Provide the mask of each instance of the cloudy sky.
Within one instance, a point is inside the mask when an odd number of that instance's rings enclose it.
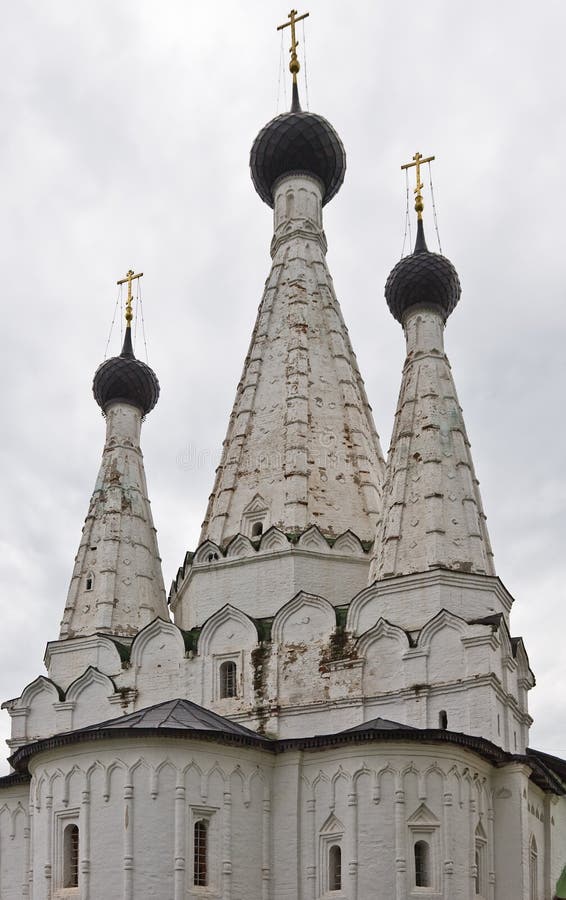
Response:
[[[3,312],[1,354],[0,697],[12,697],[41,672],[45,642],[57,636],[72,566],[100,457],[105,426],[91,395],[92,373],[103,358],[117,295],[115,282],[130,267],[144,271],[143,293],[149,360],[161,380],[162,397],[143,428],[143,450],[168,585],[188,548],[194,548],[270,257],[271,213],[255,194],[248,173],[249,146],[260,127],[286,105],[280,78],[281,36],[275,30],[289,8],[272,0],[194,2],[189,0],[20,0],[3,4],[0,44],[0,280]],[[540,0],[536,8],[522,0],[438,0],[409,4],[370,0],[311,0],[306,28],[306,71],[310,108],[330,118],[346,145],[349,169],[341,192],[324,211],[329,263],[386,450],[388,445],[404,353],[403,333],[386,309],[382,285],[402,250],[406,187],[399,168],[416,150],[437,156],[433,173],[442,248],[459,270],[464,296],[449,323],[446,341],[468,427],[500,577],[516,599],[511,631],[524,637],[538,684],[531,695],[532,745],[566,756],[566,637],[564,341],[566,262],[563,251],[566,129],[563,48],[566,14],[563,0]],[[436,249],[427,192],[429,246]],[[1,713],[0,738],[8,735],[8,716]],[[116,330],[109,351],[120,350]]]

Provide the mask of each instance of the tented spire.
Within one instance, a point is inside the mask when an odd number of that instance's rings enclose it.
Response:
[[[322,226],[322,184],[310,174],[291,173],[280,178],[273,190],[275,229],[272,245],[273,264],[260,307],[230,421],[222,455],[201,536],[225,545],[238,532],[251,534],[249,526],[263,508],[262,528],[275,525],[286,532],[299,532],[313,524],[330,537],[351,528],[360,538],[371,540],[379,516],[383,459],[369,404],[325,260],[326,242]]]
[[[133,635],[155,617],[168,618],[168,614],[159,553],[147,490],[140,440],[141,420],[156,404],[159,394],[159,383],[152,369],[134,356],[131,338],[131,280],[142,276],[130,271],[122,283],[128,280],[127,326],[121,355],[105,361],[96,371],[92,391],[106,419],[106,440],[100,469],[85,522],[61,625],[61,639],[103,632],[121,636]]]
[[[407,345],[407,350],[385,478],[382,525],[378,533],[370,580],[397,576],[439,568],[494,575],[493,557],[464,422],[443,341],[445,322],[459,300],[460,286],[457,273],[448,259],[427,250],[422,221],[419,217],[417,239],[413,254],[402,259],[391,272],[386,285],[386,297],[391,313],[403,324]]]

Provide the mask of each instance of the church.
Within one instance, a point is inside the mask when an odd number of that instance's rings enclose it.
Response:
[[[2,706],[11,717],[10,774],[0,779],[0,900],[185,900],[192,897],[225,900],[551,900],[566,859],[566,761],[529,747],[528,694],[535,684],[524,641],[512,632],[512,595],[498,577],[466,429],[444,343],[444,330],[462,291],[451,261],[427,249],[419,152],[414,157],[417,228],[414,250],[395,264],[385,283],[386,304],[405,334],[406,350],[389,453],[384,459],[365,388],[326,262],[323,210],[341,188],[346,171],[346,151],[334,127],[320,115],[302,110],[297,83],[296,11],[290,13],[292,108],[260,129],[250,152],[251,179],[260,198],[273,209],[272,261],[244,364],[197,548],[187,552],[166,594],[140,442],[141,426],[160,398],[158,377],[134,352],[131,332],[134,271],[128,271],[125,337],[120,355],[103,361],[94,375],[93,393],[107,423],[102,459],[79,544],[59,635],[47,641],[43,673]]]

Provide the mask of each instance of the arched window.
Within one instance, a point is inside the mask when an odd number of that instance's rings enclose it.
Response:
[[[66,888],[78,887],[79,863],[79,830],[76,824],[71,824],[66,826],[63,834],[63,886]]]
[[[193,837],[194,841],[193,853],[194,861],[194,869],[193,882],[195,886],[208,886],[208,823],[204,820],[198,820],[194,825]]]
[[[447,730],[448,724],[448,719],[446,710],[441,710],[439,714],[439,728],[443,730]]]
[[[94,583],[94,577],[91,571],[86,575],[85,586],[86,591],[90,591],[93,589]]]
[[[329,891],[337,891],[341,890],[341,847],[337,845],[332,845],[329,850]]]
[[[237,696],[237,670],[236,663],[230,660],[222,663],[220,667],[220,698],[232,698]]]
[[[430,859],[430,851],[429,844],[423,840],[418,840],[414,846],[415,876],[415,887],[431,887]]]
[[[531,838],[529,849],[529,900],[538,900],[538,850],[536,841],[534,835]]]
[[[251,534],[252,538],[261,536],[263,532],[263,522],[260,521],[253,524]]]

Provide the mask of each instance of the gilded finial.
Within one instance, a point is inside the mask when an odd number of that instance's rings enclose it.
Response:
[[[414,190],[415,196],[415,210],[417,213],[417,218],[421,220],[424,207],[422,192],[423,185],[421,181],[421,177],[420,168],[422,164],[433,161],[436,157],[432,156],[424,159],[418,151],[413,157],[413,161],[401,166],[402,171],[416,166],[416,186]]]
[[[118,280],[117,284],[120,285],[127,283],[128,285],[128,291],[126,303],[125,320],[126,318],[126,327],[131,329],[131,323],[133,319],[132,304],[133,300],[132,291],[132,281],[143,276],[143,273],[134,274],[134,271],[130,269],[127,273],[125,278]]]
[[[289,67],[293,77],[293,83],[297,84],[297,75],[300,69],[300,64],[298,59],[296,50],[299,43],[296,37],[295,24],[309,16],[308,12],[302,15],[298,16],[296,10],[292,9],[290,12],[288,17],[290,21],[284,23],[276,28],[277,30],[281,30],[289,26],[291,27],[291,44],[290,51],[291,57]]]

